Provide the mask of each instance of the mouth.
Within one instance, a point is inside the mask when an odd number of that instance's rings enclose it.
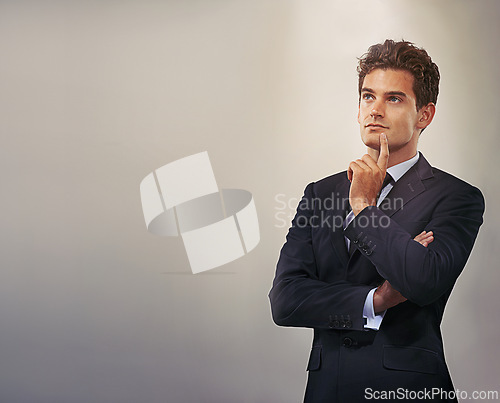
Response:
[[[365,125],[366,128],[373,129],[387,129],[389,128],[380,124],[368,123],[370,124]]]

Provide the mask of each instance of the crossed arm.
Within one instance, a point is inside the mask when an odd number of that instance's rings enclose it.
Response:
[[[378,245],[368,257],[381,277],[389,281],[379,287],[374,298],[376,313],[394,306],[408,299],[413,303],[422,306],[432,303],[450,290],[465,264],[482,221],[484,203],[480,191],[470,186],[465,186],[456,192],[439,192],[440,201],[432,211],[432,216],[425,226],[433,231],[420,234],[414,240],[405,229],[392,220],[386,225],[388,217],[376,207],[368,207],[361,212],[359,218],[374,217],[375,221],[383,219],[385,224],[359,228],[355,224],[357,216],[344,233],[351,241],[359,236],[361,231]],[[279,325],[330,329],[330,320],[337,315],[349,315],[352,322],[352,330],[364,330],[363,307],[367,296],[374,285],[353,282],[342,278],[342,263],[335,258],[330,242],[330,236],[323,229],[315,230],[306,224],[318,213],[309,207],[317,197],[314,184],[310,184],[306,189],[280,255],[272,288],[269,294],[274,321]],[[322,274],[328,276],[324,269],[332,274],[329,280],[323,280]],[[320,252],[325,247],[325,254]]]
[[[402,296],[400,292],[394,289],[389,282],[390,281],[385,280],[377,289],[374,294],[373,301],[374,310],[377,315],[382,312],[407,300],[406,298]],[[413,239],[418,242],[422,245],[426,247],[434,240],[433,232],[431,231],[427,232],[423,231]]]

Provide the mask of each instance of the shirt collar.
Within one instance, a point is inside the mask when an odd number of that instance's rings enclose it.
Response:
[[[410,159],[393,166],[389,168],[387,168],[387,172],[391,175],[395,182],[399,180],[412,166],[416,164],[419,158],[420,154],[418,151],[415,156]]]

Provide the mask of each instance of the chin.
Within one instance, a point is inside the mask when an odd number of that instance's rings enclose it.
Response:
[[[377,133],[362,133],[361,137],[364,144],[368,147],[378,151],[380,147],[380,141],[379,134]]]

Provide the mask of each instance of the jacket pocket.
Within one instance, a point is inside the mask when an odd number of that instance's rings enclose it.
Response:
[[[321,361],[322,347],[321,345],[317,346],[312,347],[307,367],[307,371],[314,371],[319,369],[321,365]]]
[[[433,351],[416,347],[410,347],[388,346],[384,346],[383,359],[383,364],[385,368],[395,370],[419,372],[419,373],[436,374],[438,371],[438,365],[439,361],[438,354]]]

